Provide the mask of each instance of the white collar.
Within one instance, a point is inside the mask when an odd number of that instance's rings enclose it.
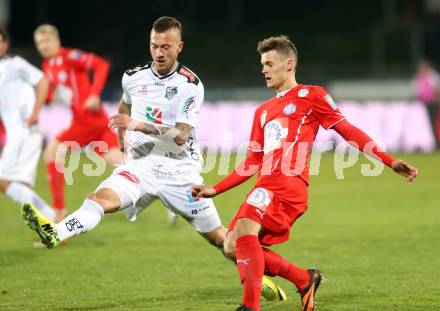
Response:
[[[176,62],[175,66],[170,71],[170,72],[164,75],[159,74],[156,69],[153,61],[151,66],[151,70],[152,70],[154,74],[160,78],[163,78],[168,77],[175,73],[177,69],[179,66],[179,62]]]
[[[286,93],[292,90],[293,88],[289,89],[288,89],[284,91],[280,92],[277,93],[276,96],[278,99],[283,97]]]

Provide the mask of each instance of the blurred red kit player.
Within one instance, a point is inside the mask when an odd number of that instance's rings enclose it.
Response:
[[[56,159],[57,149],[62,143],[73,141],[84,147],[93,142],[99,141],[105,143],[109,150],[100,153],[110,166],[122,161],[122,154],[119,150],[117,135],[108,126],[108,117],[101,104],[100,95],[105,83],[109,69],[109,63],[104,59],[92,53],[74,49],[62,47],[57,28],[52,25],[45,24],[38,27],[34,33],[34,38],[37,49],[44,59],[42,67],[44,72],[50,83],[48,102],[57,101],[71,106],[73,116],[70,126],[60,133],[47,145],[44,156],[47,166],[49,182],[53,199],[53,205],[60,213],[60,219],[64,214],[64,175],[55,164],[57,162],[61,163],[62,159]],[[89,73],[93,74],[92,82],[89,77]]]
[[[303,269],[291,263],[267,247],[288,241],[291,226],[307,209],[309,176],[308,169],[308,155],[320,126],[326,129],[332,129],[339,133],[344,139],[362,151],[380,160],[410,182],[417,176],[417,170],[401,160],[396,160],[384,151],[365,133],[348,122],[325,89],[321,87],[298,84],[295,77],[297,55],[296,46],[285,36],[267,38],[258,44],[258,50],[261,55],[262,72],[265,76],[267,87],[274,89],[277,95],[259,106],[255,112],[251,134],[248,157],[228,176],[213,187],[201,185],[193,186],[191,191],[194,198],[212,197],[228,190],[242,183],[258,172],[258,177],[256,183],[230,224],[224,245],[225,252],[231,259],[235,259],[243,287],[243,296],[242,303],[236,311],[260,311],[261,279],[264,273],[270,276],[279,276],[293,283],[300,295],[303,311],[310,311],[315,309],[315,294],[323,276],[319,269]]]

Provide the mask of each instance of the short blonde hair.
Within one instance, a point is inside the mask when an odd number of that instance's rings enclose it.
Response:
[[[281,54],[285,57],[291,57],[297,60],[298,54],[297,50],[295,46],[289,38],[288,36],[284,35],[274,36],[267,38],[259,42],[257,47],[257,51],[261,54],[274,50]]]
[[[48,24],[42,24],[35,29],[34,33],[34,37],[38,34],[46,34],[46,33],[54,35],[57,38],[59,38],[59,34],[58,30],[54,25]]]

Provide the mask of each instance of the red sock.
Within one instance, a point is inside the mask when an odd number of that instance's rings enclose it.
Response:
[[[64,176],[62,172],[58,172],[54,161],[47,164],[47,174],[51,192],[52,196],[53,207],[58,210],[63,210],[65,206],[64,205]]]
[[[265,265],[265,274],[272,276],[279,276],[290,281],[296,285],[299,290],[303,290],[310,282],[310,276],[308,271],[300,268],[292,264],[286,260],[279,254],[267,248],[263,248]]]
[[[256,311],[260,311],[261,284],[264,271],[264,253],[257,236],[253,235],[246,235],[239,237],[236,241],[236,251],[237,265],[239,272],[241,281],[244,287],[243,298],[242,302],[246,307],[254,309]]]

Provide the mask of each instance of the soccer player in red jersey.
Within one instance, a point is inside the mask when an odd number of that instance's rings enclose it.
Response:
[[[49,92],[47,102],[59,101],[71,106],[73,117],[70,126],[61,132],[47,145],[44,156],[47,167],[49,183],[53,199],[53,205],[59,212],[59,219],[64,218],[64,177],[62,171],[57,169],[56,160],[60,163],[61,159],[56,159],[57,149],[62,143],[73,141],[84,147],[95,141],[104,142],[109,150],[97,150],[110,166],[122,161],[123,155],[119,148],[117,136],[108,126],[108,118],[101,104],[100,95],[106,81],[109,68],[109,62],[95,54],[75,49],[62,47],[60,41],[58,30],[54,25],[42,24],[34,31],[34,38],[37,49],[44,59],[42,67],[44,72],[50,83]],[[89,77],[89,73],[93,73],[93,81]]]
[[[242,284],[244,288],[242,304],[237,310],[246,311],[260,311],[261,278],[264,274],[281,277],[290,281],[297,287],[302,303],[302,310],[315,310],[315,294],[322,278],[322,273],[317,269],[303,269],[289,262],[280,255],[266,247],[288,240],[291,225],[307,210],[307,188],[309,183],[308,168],[308,154],[320,126],[337,131],[342,137],[360,150],[378,159],[412,183],[417,174],[417,169],[400,160],[395,159],[384,151],[365,133],[348,122],[339,110],[325,89],[321,87],[297,84],[295,76],[297,61],[297,51],[293,43],[285,36],[267,38],[259,43],[257,49],[261,56],[262,72],[266,80],[267,87],[275,90],[278,95],[259,106],[255,112],[250,140],[248,157],[228,176],[213,187],[201,185],[191,187],[194,198],[213,197],[242,183],[258,172],[258,177],[255,185],[231,222],[224,245],[226,254],[236,260]]]

